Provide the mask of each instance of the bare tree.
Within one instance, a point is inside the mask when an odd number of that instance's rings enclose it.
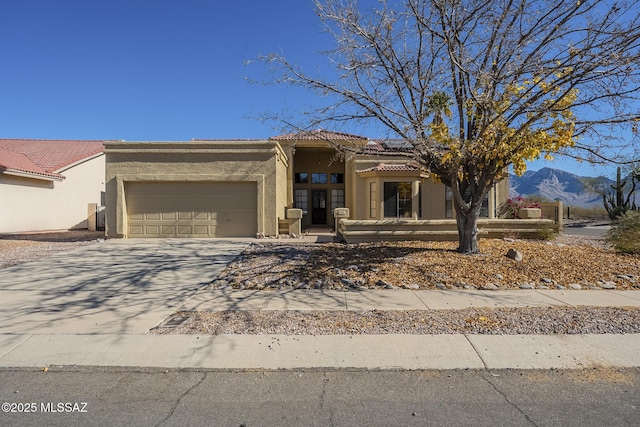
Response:
[[[504,169],[511,164],[516,173],[524,173],[527,161],[558,152],[588,159],[617,160],[616,128],[632,130],[640,118],[637,101],[640,85],[640,6],[636,1],[496,0],[381,0],[368,9],[372,2],[351,0],[315,0],[318,16],[335,39],[335,47],[325,54],[337,72],[328,77],[301,69],[281,54],[272,54],[264,58],[276,74],[278,83],[300,86],[317,91],[326,100],[304,120],[313,127],[355,121],[380,124],[388,130],[391,137],[404,139],[411,148],[411,156],[452,188],[459,235],[459,252],[477,253],[477,220],[483,200],[492,185],[504,177]]]

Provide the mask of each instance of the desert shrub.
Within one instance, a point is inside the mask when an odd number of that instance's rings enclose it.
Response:
[[[541,228],[538,234],[538,238],[541,240],[546,240],[544,241],[552,240],[559,234],[559,230],[557,225],[545,224],[541,227]]]
[[[607,212],[603,206],[582,207],[576,206],[569,206],[567,207],[570,218],[575,219],[579,218],[584,219],[609,219]]]
[[[607,235],[607,240],[614,248],[623,253],[640,254],[640,213],[636,211],[628,211],[616,219],[612,224],[611,229]]]

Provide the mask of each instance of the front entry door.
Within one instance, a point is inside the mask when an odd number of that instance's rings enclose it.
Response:
[[[317,225],[327,225],[327,211],[326,190],[312,190],[312,224]]]

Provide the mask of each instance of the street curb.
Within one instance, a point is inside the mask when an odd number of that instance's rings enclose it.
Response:
[[[14,368],[59,366],[137,367],[142,368],[190,368],[238,370],[345,369],[384,370],[457,369],[570,369],[600,366],[627,368],[640,366],[640,334],[617,335],[611,334],[593,335],[416,335],[219,335],[215,336],[187,335],[78,335],[74,334],[26,335],[2,334],[0,338],[0,348],[12,348],[0,358],[0,367]]]

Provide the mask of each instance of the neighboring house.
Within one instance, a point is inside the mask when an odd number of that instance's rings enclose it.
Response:
[[[39,140],[18,139],[0,139],[0,233],[15,232],[77,229],[88,228],[88,203],[101,204],[101,197],[104,191],[105,160],[103,143],[98,141]]]
[[[272,137],[268,140],[194,140],[187,142],[105,142],[107,209],[106,233],[110,237],[208,237],[273,236],[279,234],[279,222],[286,218],[287,209],[298,208],[303,211],[302,228],[334,226],[333,210],[344,206],[350,210],[350,219],[367,220],[424,220],[454,218],[451,193],[425,170],[402,154],[401,149],[360,136],[324,131],[314,131]],[[499,207],[508,198],[508,181],[504,180],[491,191],[481,215],[493,219]],[[339,154],[332,144],[342,145],[346,149]]]

